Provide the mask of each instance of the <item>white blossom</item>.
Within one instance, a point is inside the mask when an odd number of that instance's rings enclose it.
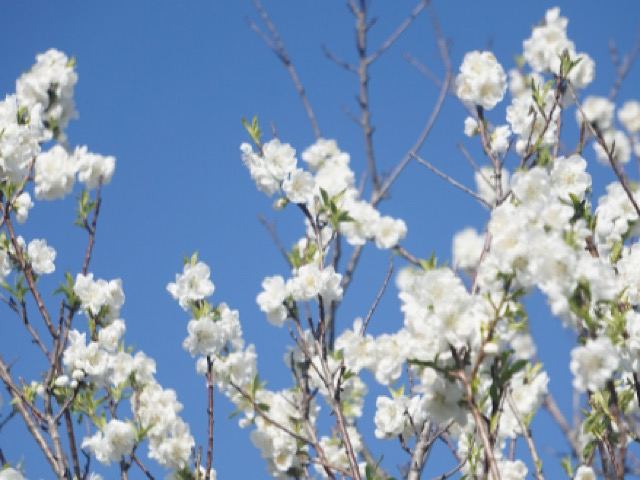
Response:
[[[34,179],[35,181],[35,192],[36,198],[43,198],[49,200],[62,198],[72,190],[75,180],[75,176],[77,169],[77,164],[75,158],[69,155],[65,149],[59,145],[55,145],[49,151],[42,153],[36,158]]]
[[[633,135],[640,132],[640,102],[633,100],[631,100],[624,103],[621,109],[618,110],[618,119],[629,133]]]
[[[587,390],[595,391],[604,387],[607,380],[609,380],[614,372],[618,368],[619,360],[618,353],[608,337],[602,336],[594,340],[588,338],[585,345],[574,348],[571,353],[570,369],[574,376],[573,386],[579,391],[583,392]]]
[[[283,303],[289,294],[286,287],[284,280],[281,276],[266,277],[262,283],[263,291],[258,295],[256,299],[261,311],[267,314],[267,320],[273,325],[281,327],[284,323],[287,316],[286,308]]]
[[[503,98],[507,88],[506,75],[502,67],[497,61],[494,55],[490,52],[473,51],[466,53],[460,68],[460,73],[456,78],[456,94],[460,99],[483,107],[488,110],[493,108]]]
[[[97,187],[100,182],[104,185],[109,184],[114,173],[116,160],[113,156],[104,156],[89,152],[86,146],[75,148],[73,158],[78,170],[78,180],[86,185],[86,189],[92,189]]]
[[[615,107],[614,103],[605,97],[589,96],[582,101],[582,108],[576,110],[576,119],[579,125],[584,121],[592,123],[600,130],[604,132],[612,126]]]
[[[176,273],[176,282],[167,284],[167,290],[185,311],[189,309],[191,303],[205,298],[213,294],[215,288],[210,279],[210,267],[201,261],[193,265],[187,262],[184,266],[182,275]]]
[[[315,183],[313,176],[309,173],[301,169],[295,169],[283,182],[282,188],[289,200],[294,203],[306,203],[313,195]]]
[[[28,257],[34,272],[40,275],[52,273],[55,269],[54,262],[56,255],[55,250],[47,245],[46,240],[42,239],[35,239],[30,242],[27,249]]]
[[[23,192],[17,196],[13,204],[14,211],[16,216],[16,221],[21,224],[27,220],[29,211],[34,205],[28,192]]]
[[[54,132],[58,141],[65,141],[64,131],[70,119],[79,116],[75,110],[75,103],[73,99],[74,87],[78,80],[78,76],[74,69],[74,63],[63,53],[55,49],[51,49],[46,52],[36,56],[36,62],[27,73],[23,74],[16,82],[16,91],[21,103],[25,104],[31,109],[38,106],[46,113],[45,118],[49,126]]]

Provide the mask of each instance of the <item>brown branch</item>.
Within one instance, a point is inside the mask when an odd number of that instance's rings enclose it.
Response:
[[[434,480],[446,480],[446,479],[451,477],[452,476],[462,468],[465,464],[467,460],[466,457],[465,459],[458,464],[458,465],[448,472],[445,473],[438,477],[435,477]]]
[[[254,5],[259,12],[274,42],[267,41],[266,36],[260,34],[263,39],[284,65],[290,75],[293,82],[302,102],[315,134],[316,138],[321,138],[321,133],[314,114],[306,95],[306,92],[299,79],[284,45],[277,30],[262,6],[259,0],[253,0]],[[256,31],[260,30],[256,27],[251,27]],[[250,27],[253,23],[248,20]]]
[[[271,236],[275,244],[289,266],[292,266],[291,261],[288,256],[288,254],[284,246],[281,242],[279,238],[275,229],[275,224],[270,224],[262,214],[258,214],[258,219],[267,230]]]
[[[444,179],[452,185],[458,188],[466,193],[470,195],[484,206],[491,209],[491,205],[483,198],[478,194],[469,188],[455,180],[435,167],[425,160],[414,154],[410,155],[417,160],[421,164],[426,167],[439,176]]]
[[[322,43],[321,47],[324,54],[328,59],[335,63],[339,66],[346,70],[354,73],[358,73],[358,68],[341,59],[328,50],[326,46]]]
[[[356,46],[359,59],[359,64],[358,71],[360,90],[358,101],[361,111],[361,123],[364,137],[367,163],[373,187],[375,193],[379,188],[379,180],[377,174],[372,140],[373,130],[371,123],[371,114],[369,105],[368,90],[369,75],[368,73],[369,63],[366,51],[367,47],[367,5],[366,0],[360,0],[360,7],[356,7],[355,2],[350,3],[352,12],[356,18],[356,37],[357,41]]]
[[[5,225],[9,234],[12,243],[14,247],[16,259],[19,265],[21,270],[24,274],[31,292],[36,302],[36,304],[47,327],[51,335],[55,339],[57,336],[57,332],[50,319],[49,314],[43,302],[40,294],[36,287],[34,278],[33,277],[31,264],[25,261],[23,251],[17,240],[10,217],[6,213],[7,209],[5,206]]]
[[[393,44],[415,19],[425,7],[429,4],[429,0],[422,0],[416,7],[391,36],[381,45],[379,49],[368,57],[367,60],[369,64],[373,63]]]
[[[627,443],[627,433],[625,425],[623,421],[621,412],[615,387],[612,381],[607,381],[607,387],[611,396],[611,410],[616,420],[620,437],[620,449],[619,468],[616,468],[617,476],[618,480],[622,480],[624,474]]]
[[[384,280],[383,284],[378,293],[362,324],[360,335],[364,335],[366,329],[370,320],[382,297],[387,287],[393,271],[394,266],[393,262],[393,258],[391,257],[387,273]]]
[[[430,448],[436,438],[431,438],[430,432],[431,426],[431,422],[426,421],[423,425],[420,432],[418,432],[415,447],[410,462],[410,469],[406,480],[419,480]]]
[[[617,57],[617,52],[615,49],[615,45],[612,40],[609,48],[613,47],[611,51],[615,69],[616,69],[617,77],[609,93],[609,100],[614,100],[625,78],[640,52],[640,27],[639,25],[635,44],[631,53],[625,56],[622,64],[616,61]],[[612,52],[616,53],[615,58]]]
[[[505,393],[506,399],[510,406],[512,411],[516,418],[526,440],[534,465],[535,471],[534,475],[537,480],[544,480],[544,476],[542,472],[542,464],[531,436],[529,430],[524,421],[524,420],[513,399],[509,388],[507,388]]]
[[[400,245],[396,245],[394,248],[394,252],[404,258],[415,266],[418,267],[422,268],[422,266],[419,260]]]
[[[149,480],[155,480],[155,478],[139,459],[135,454],[131,454],[131,459],[136,463],[146,476]]]
[[[4,295],[0,294],[0,300],[7,304],[10,308],[16,312],[33,338],[32,342],[37,344],[48,359],[51,360],[50,354],[48,350],[38,334],[36,329],[31,325],[28,319],[26,308],[26,302],[22,301],[20,305],[21,305],[21,310],[18,305],[13,298],[7,299]]]
[[[101,198],[102,178],[100,178],[96,191],[96,203],[95,208],[93,213],[93,217],[91,227],[85,219],[84,226],[89,234],[89,238],[82,270],[82,274],[86,276],[88,269],[89,265],[95,240],[95,236],[97,225],[97,220],[101,203]]]
[[[585,124],[593,136],[595,137],[607,156],[611,166],[614,172],[639,217],[640,215],[640,209],[628,185],[622,172],[621,172],[613,158],[612,151],[613,149],[608,148],[600,130],[595,128],[587,119],[587,117],[577,99],[577,96],[572,85],[568,83],[568,88],[572,95],[573,99],[583,118],[583,124]]]
[[[206,378],[207,382],[208,402],[207,407],[207,455],[205,476],[205,480],[210,480],[210,473],[213,457],[213,427],[214,423],[213,408],[213,374],[212,369],[213,363],[210,357],[207,355],[207,374]]]
[[[38,426],[27,410],[25,403],[21,397],[21,401],[16,402],[14,406],[23,418],[28,430],[44,454],[47,460],[55,472],[58,472],[57,459],[52,450],[51,447],[43,436]],[[19,391],[15,385],[12,379],[8,369],[1,356],[0,357],[0,377],[5,385],[10,395],[13,397],[15,391]]]
[[[430,15],[440,52],[445,68],[445,79],[443,83],[437,100],[426,124],[412,148],[399,163],[391,174],[386,180],[380,189],[373,194],[371,202],[374,207],[385,196],[391,186],[412,158],[419,150],[426,140],[440,112],[442,106],[446,97],[447,91],[452,81],[453,76],[452,69],[447,46],[441,32],[439,23],[432,8],[430,8]]]
[[[499,470],[495,458],[487,429],[486,421],[476,405],[473,395],[471,384],[467,377],[463,366],[460,364],[460,370],[451,374],[453,376],[461,381],[466,391],[466,400],[472,414],[479,435],[483,444],[485,458],[488,463],[493,479],[494,480],[500,480],[501,478]]]
[[[571,447],[573,452],[573,455],[578,458],[582,458],[582,451],[575,435],[561,411],[557,405],[553,397],[548,393],[544,398],[543,405],[560,428]]]

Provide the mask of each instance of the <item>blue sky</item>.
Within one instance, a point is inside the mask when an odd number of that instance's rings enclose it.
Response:
[[[260,18],[250,1],[190,2],[5,2],[0,20],[0,39],[3,45],[0,92],[13,93],[16,78],[33,64],[36,53],[53,47],[77,57],[76,103],[80,116],[67,130],[71,145],[88,145],[90,151],[117,157],[116,174],[104,194],[91,270],[98,278],[122,278],[127,301],[121,313],[127,325],[126,341],[156,359],[159,383],[176,390],[197,443],[205,444],[206,390],[190,356],[181,347],[188,319],[166,291],[166,285],[182,267],[182,255],[196,250],[211,267],[216,290],[213,302],[224,301],[239,311],[246,341],[256,344],[261,375],[274,390],[290,385],[290,376],[281,362],[289,334],[270,326],[254,302],[264,276],[287,273],[287,267],[256,215],[263,213],[276,227],[287,247],[302,234],[302,220],[298,211],[273,212],[270,200],[257,190],[240,159],[238,146],[248,139],[239,119],[257,114],[264,127],[273,122],[280,138],[302,152],[315,138],[286,70],[244,21],[247,16],[260,25]],[[322,44],[347,61],[356,61],[352,19],[344,1],[265,0],[265,6],[281,35],[308,95],[324,136],[336,139],[341,149],[350,153],[352,167],[358,177],[366,168],[362,131],[341,109],[356,111],[357,78],[324,58]],[[439,90],[402,57],[409,52],[442,78],[444,74],[428,16],[423,14],[371,69],[371,107],[378,172],[389,172],[413,145],[431,111]],[[418,257],[427,257],[433,249],[441,259],[450,258],[452,234],[469,225],[482,229],[489,212],[420,166],[410,164],[380,207],[381,212],[404,218],[409,228],[404,247]],[[456,73],[465,52],[489,46],[507,70],[533,25],[541,19],[551,2],[440,2],[434,3]],[[566,2],[561,13],[569,18],[568,37],[596,60],[596,79],[586,93],[606,95],[615,77],[607,47],[611,37],[622,52],[632,49],[640,17],[640,3]],[[56,274],[41,283],[46,298],[67,270],[80,271],[86,241],[84,233],[74,226],[73,198],[50,203],[38,202],[20,232],[26,239],[44,238],[57,249]],[[466,111],[455,98],[449,97],[420,155],[468,186],[473,184],[473,171],[455,146],[461,141],[478,162],[484,160],[476,142],[461,134]],[[221,395],[215,394],[214,464],[220,478],[266,478],[265,464],[235,420],[226,420],[232,405]],[[551,375],[550,389],[566,413],[571,407],[568,360],[573,335],[553,319],[537,296],[531,302],[531,322],[541,358]],[[338,327],[346,327],[368,310],[387,272],[388,254],[369,245],[340,312]],[[13,372],[28,381],[39,376],[39,355],[15,317],[5,309],[0,349],[5,360],[19,356]],[[17,417],[1,433],[0,446],[8,460],[23,460],[28,478],[52,478],[45,460]],[[379,18],[370,35],[370,49],[376,48],[413,9],[417,1],[379,1],[372,3],[372,15]],[[372,441],[375,395],[382,390],[372,389],[360,424],[376,457],[384,454],[383,466],[393,473],[407,459],[396,442]],[[395,287],[391,286],[373,318],[371,332],[396,331],[402,324]],[[565,448],[558,430],[543,411],[533,423],[534,438],[560,452]],[[617,102],[639,97],[640,66],[635,65],[620,91]],[[590,146],[585,152],[598,193],[613,176],[596,162]],[[442,474],[452,463],[445,449],[430,459],[424,478]],[[543,462],[549,478],[557,476],[559,458],[543,448]],[[577,140],[572,111],[562,133],[569,147]],[[505,101],[487,116],[493,123],[504,123]],[[637,166],[630,166],[629,175],[637,180]],[[529,459],[524,446],[518,446],[522,459]],[[48,308],[54,309],[58,301],[49,296]],[[158,479],[163,471],[149,462]],[[129,478],[144,478],[137,470]],[[4,415],[8,397],[3,391]]]

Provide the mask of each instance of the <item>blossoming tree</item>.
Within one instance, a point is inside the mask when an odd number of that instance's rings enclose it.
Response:
[[[356,178],[349,153],[341,151],[336,141],[323,138],[309,101],[274,25],[258,1],[254,1],[269,33],[252,24],[291,74],[317,139],[300,154],[273,127],[267,135],[257,118],[242,121],[248,134],[238,153],[251,178],[277,209],[292,209],[298,217],[299,239],[288,251],[268,224],[291,273],[285,277],[266,272],[255,307],[292,342],[284,357],[291,387],[273,391],[260,377],[257,349],[245,341],[239,311],[216,298],[209,266],[191,254],[166,289],[184,312],[187,335],[181,345],[196,361],[196,371],[205,378],[207,437],[196,440],[181,415],[182,406],[175,391],[157,382],[155,361],[125,342],[125,321],[119,316],[125,299],[120,279],[103,280],[90,269],[103,191],[114,175],[116,160],[69,144],[65,131],[76,114],[73,93],[78,79],[74,59],[54,49],[38,55],[34,66],[17,80],[15,91],[0,102],[0,176],[1,198],[0,277],[7,310],[20,318],[43,360],[42,377],[22,382],[9,359],[0,356],[0,377],[10,396],[10,417],[19,416],[58,479],[102,479],[90,469],[92,459],[113,469],[123,480],[135,471],[153,479],[152,461],[167,469],[169,479],[215,479],[213,437],[215,390],[228,398],[273,478],[394,479],[366,445],[378,440],[407,454],[401,476],[415,480],[428,470],[429,453],[437,442],[446,443],[456,466],[438,477],[507,479],[546,478],[539,452],[544,443],[530,428],[538,409],[547,408],[565,435],[570,453],[561,461],[569,479],[620,478],[637,474],[640,336],[639,193],[625,173],[625,165],[640,158],[640,102],[629,101],[616,110],[615,95],[639,48],[618,69],[618,80],[607,98],[586,94],[595,74],[595,62],[567,37],[568,21],[557,8],[550,9],[524,42],[522,56],[508,73],[490,51],[467,52],[456,75],[434,14],[431,19],[446,72],[434,110],[414,146],[388,175],[376,170],[368,95],[368,69],[429,5],[424,0],[378,50],[367,54],[367,2],[348,2],[356,21],[359,64],[349,64],[327,50],[326,56],[358,77],[360,114],[370,194]],[[454,237],[451,263],[402,247],[408,229],[399,212],[385,216],[379,209],[399,175],[411,161],[422,164],[485,206],[488,212],[485,230],[463,229]],[[43,239],[24,240],[18,230],[37,200],[54,201],[74,192],[78,192],[76,224],[87,232],[87,245],[81,269],[67,272],[56,291],[59,306],[54,310],[40,288],[40,277],[56,273],[56,251]],[[543,294],[553,314],[577,339],[570,353],[570,369],[583,413],[573,429],[547,390],[554,369],[539,363],[524,300],[535,289]],[[458,120],[463,133],[481,145],[483,161],[473,162],[477,189],[465,187],[418,156],[446,97],[453,93],[470,114]],[[338,327],[339,307],[350,286],[363,249],[369,244],[393,254],[385,280],[365,315]],[[367,330],[398,262],[403,266],[396,276],[403,326],[375,336]],[[594,199],[588,156],[610,167],[617,177],[603,195]],[[30,468],[3,457],[0,480],[24,479]],[[375,418],[362,418],[369,388],[366,378],[388,390],[375,398]],[[579,139],[564,139],[561,125],[575,118],[580,130]],[[358,427],[367,420],[375,424],[375,439],[364,438]],[[506,124],[490,111],[506,101]],[[346,266],[339,262],[345,251],[351,255]],[[514,451],[519,437],[528,448]]]

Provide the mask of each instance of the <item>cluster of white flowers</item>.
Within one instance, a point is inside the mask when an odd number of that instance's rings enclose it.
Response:
[[[27,248],[27,254],[33,270],[36,273],[41,275],[52,273],[55,269],[54,262],[56,255],[55,249],[47,245],[46,240],[42,239],[34,239],[29,244]]]
[[[491,109],[503,99],[507,86],[506,75],[502,67],[497,61],[494,55],[490,52],[473,51],[466,54],[460,68],[460,73],[456,78],[456,93],[459,98],[474,105],[481,106],[487,110]]]
[[[267,316],[268,321],[276,326],[282,327],[287,316],[285,300],[290,297],[295,301],[305,302],[320,297],[327,305],[332,301],[338,301],[342,299],[341,275],[335,272],[332,266],[328,266],[321,270],[316,263],[312,262],[304,265],[297,269],[294,276],[286,282],[281,276],[267,277],[262,284],[264,290],[257,296],[256,300],[260,308]]]
[[[60,141],[65,141],[64,131],[70,119],[77,117],[73,95],[78,76],[75,70],[75,59],[70,59],[63,53],[51,48],[46,52],[36,56],[36,63],[28,72],[23,74],[16,82],[16,90],[19,101],[31,110],[37,106],[41,107],[44,114],[44,120]]]
[[[199,262],[195,264],[185,263],[182,275],[176,273],[176,282],[167,284],[167,290],[180,305],[185,310],[190,309],[193,302],[201,300],[213,294],[215,288],[210,279],[210,267],[202,262]]]
[[[81,308],[87,315],[94,316],[100,315],[102,310],[104,320],[109,321],[118,318],[120,311],[125,299],[122,287],[122,283],[120,279],[116,279],[108,281],[101,279],[94,281],[92,272],[86,275],[78,274],[74,284],[74,291],[81,301]]]
[[[149,457],[157,460],[159,464],[177,471],[187,466],[195,443],[188,426],[178,415],[182,408],[173,390],[165,390],[155,380],[156,363],[141,351],[132,354],[129,349],[125,349],[122,338],[126,328],[123,320],[112,318],[118,315],[124,301],[124,296],[119,279],[109,282],[103,280],[93,281],[93,275],[77,276],[74,290],[80,299],[83,310],[89,315],[100,320],[96,325],[97,332],[87,345],[86,334],[75,330],[69,331],[69,341],[63,355],[63,364],[72,380],[68,383],[67,376],[57,377],[55,386],[78,389],[88,385],[110,385],[119,390],[135,387],[137,393],[131,396],[131,409],[136,423],[113,418],[103,425],[94,435],[83,440],[82,446],[89,449],[101,463],[108,465],[131,453],[136,445],[143,439],[138,432],[146,431],[145,436],[149,441]]]
[[[523,57],[534,72],[560,74],[561,61],[560,57],[566,52],[572,60],[581,60],[571,71],[568,77],[572,84],[578,88],[583,88],[593,81],[595,74],[595,63],[586,53],[576,53],[574,43],[567,38],[566,29],[569,21],[560,15],[560,9],[557,7],[547,10],[543,24],[533,28],[531,37],[523,42]]]
[[[359,193],[354,187],[354,174],[349,165],[350,159],[349,155],[339,150],[335,141],[321,138],[302,153],[302,159],[307,163],[313,174],[296,167],[297,163],[294,149],[288,144],[283,144],[276,138],[262,145],[262,153],[256,153],[248,143],[241,144],[242,158],[258,188],[268,195],[284,191],[286,200],[294,203],[303,204],[312,212],[316,211],[315,199],[320,197],[321,190],[325,191],[330,198],[335,198],[341,210],[347,213],[351,220],[339,223],[339,230],[351,245],[362,245],[368,240],[374,240],[378,248],[383,249],[393,248],[406,236],[407,230],[404,221],[387,216],[382,216],[370,203],[359,198]]]
[[[179,417],[179,413],[182,409],[182,404],[177,401],[176,393],[170,389],[163,389],[158,383],[150,382],[132,403],[132,412],[138,416],[141,426],[149,429],[147,433],[149,441],[149,457],[157,460],[159,464],[177,471],[185,467],[190,460],[191,451],[195,444],[194,439],[190,433],[188,425]]]
[[[91,437],[86,437],[82,443],[82,448],[87,448],[95,455],[97,460],[102,464],[109,465],[113,462],[119,462],[122,457],[131,453],[136,443],[136,432],[134,426],[127,422],[113,419],[108,422],[104,428],[104,432],[100,431]]]
[[[30,110],[20,103],[16,95],[8,95],[4,101],[0,101],[0,144],[0,180],[17,182],[22,180],[26,175],[33,158],[40,153],[40,142],[46,138],[46,132],[42,120],[42,106],[35,106]]]

